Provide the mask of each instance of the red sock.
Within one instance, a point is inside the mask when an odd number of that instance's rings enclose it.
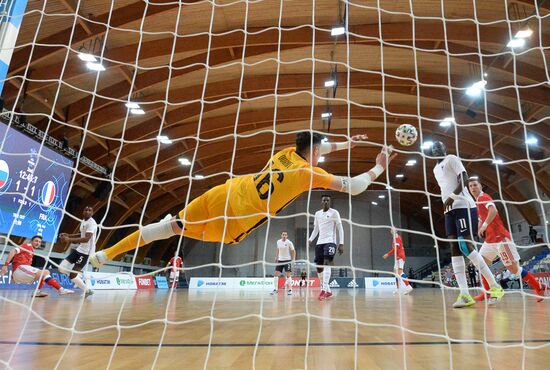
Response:
[[[533,289],[536,290],[540,290],[541,288],[540,284],[531,273],[527,272],[527,274],[521,279],[524,281]]]
[[[490,288],[488,283],[485,278],[485,277],[482,276],[482,283],[485,290],[488,291]]]
[[[47,284],[58,290],[60,290],[62,288],[58,282],[54,279],[50,277],[47,277],[43,280],[45,280]]]

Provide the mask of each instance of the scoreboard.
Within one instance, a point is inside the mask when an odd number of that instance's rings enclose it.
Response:
[[[0,233],[26,237],[41,235],[45,241],[52,242],[56,240],[59,224],[63,216],[63,210],[67,201],[70,182],[72,174],[73,161],[47,147],[3,123],[0,123]]]

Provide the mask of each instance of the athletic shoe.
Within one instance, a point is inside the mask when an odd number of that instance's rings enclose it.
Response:
[[[109,261],[108,257],[104,251],[99,251],[90,256],[89,260],[91,264],[94,268],[99,268],[104,264]]]
[[[37,290],[34,294],[34,297],[40,298],[47,297],[48,295],[48,293],[40,291],[41,290]]]
[[[74,293],[74,291],[69,289],[62,288],[58,291],[59,295],[63,295],[72,294]]]
[[[498,303],[504,295],[504,291],[502,287],[498,286],[500,287],[494,287],[490,289],[488,293],[489,295],[489,303],[490,305]]]
[[[325,292],[325,296],[324,299],[326,300],[333,296],[332,292]]]
[[[325,299],[325,295],[328,293],[323,290],[321,290],[321,291],[318,298],[320,301]]]
[[[85,293],[84,294],[84,298],[88,298],[90,296],[94,294],[94,291],[90,289],[87,289]]]
[[[410,293],[410,291],[411,293],[413,289],[411,285],[407,285],[405,286],[405,290],[404,294],[406,295]]]
[[[278,292],[279,291],[275,289],[269,294],[274,295],[276,295]]]
[[[458,297],[456,302],[453,304],[453,308],[461,308],[470,306],[475,304],[475,302],[472,297],[468,294],[464,294],[460,293]]]
[[[537,298],[537,302],[541,302],[544,300],[545,294],[548,289],[548,287],[546,284],[542,283],[540,283],[541,289],[537,289],[535,290],[536,294],[540,296],[540,298]]]
[[[290,295],[288,296],[292,295],[292,291],[290,288],[287,292],[287,295]]]

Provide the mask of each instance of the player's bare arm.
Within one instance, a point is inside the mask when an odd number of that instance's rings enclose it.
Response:
[[[367,189],[369,185],[379,177],[388,167],[391,162],[397,155],[397,153],[392,154],[392,146],[388,147],[383,147],[381,151],[376,158],[376,166],[364,173],[351,178],[340,176],[334,176],[329,188],[331,190],[348,193],[352,195],[358,195]]]
[[[487,229],[487,228],[498,214],[498,212],[495,206],[489,206],[488,209],[488,214],[486,219],[480,226],[478,231],[478,235],[483,238]]]

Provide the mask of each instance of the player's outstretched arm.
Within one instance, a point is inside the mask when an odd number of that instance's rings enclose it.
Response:
[[[0,272],[0,276],[4,275],[8,270],[8,267],[12,260],[14,256],[18,253],[17,249],[13,248],[8,255],[4,264]]]
[[[357,195],[365,191],[371,183],[377,179],[387,168],[389,164],[397,155],[396,153],[392,154],[392,146],[388,147],[383,147],[381,151],[376,158],[376,166],[366,172],[351,178],[339,176],[334,176],[331,184],[329,188],[332,190],[348,193],[352,195]]]
[[[486,219],[481,225],[479,228],[478,232],[478,236],[483,237],[487,228],[498,214],[496,207],[494,204],[490,204],[492,205],[488,205],[488,214]]]
[[[334,151],[342,150],[350,148],[354,148],[360,141],[366,141],[369,137],[365,134],[361,135],[356,135],[352,136],[350,141],[346,142],[341,142],[331,143],[329,142],[321,143],[320,150],[322,155],[328,154]]]

